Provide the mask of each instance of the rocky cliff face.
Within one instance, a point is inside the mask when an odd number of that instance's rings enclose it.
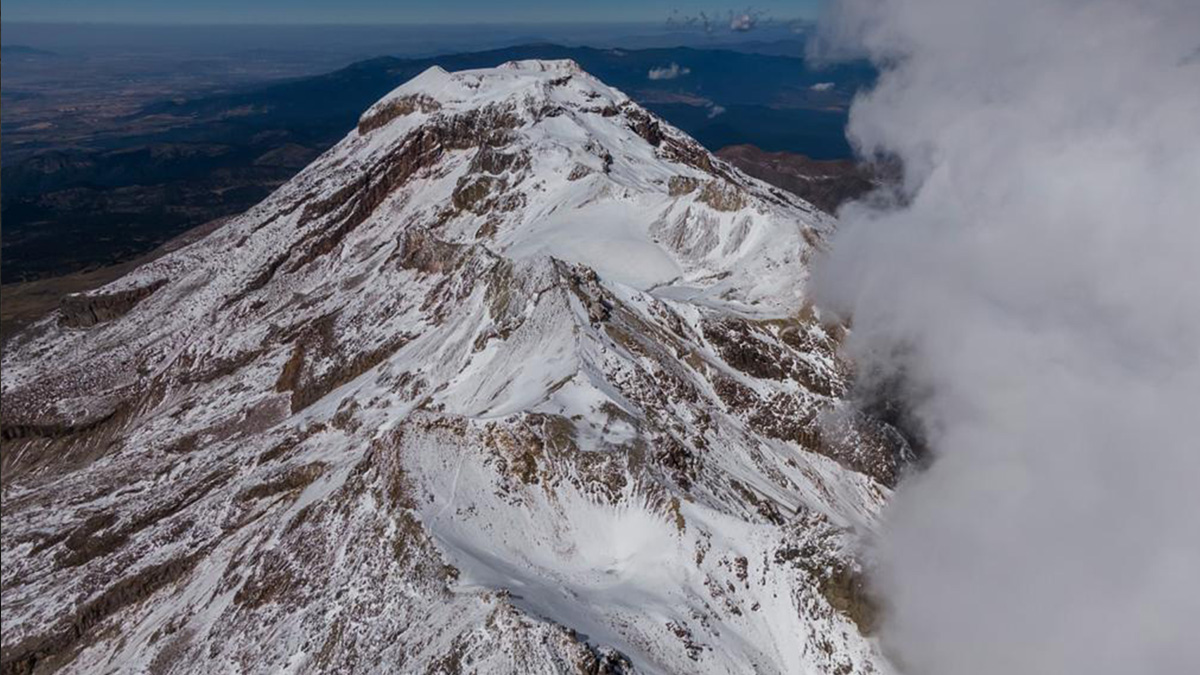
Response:
[[[161,279],[146,285],[108,293],[82,293],[67,295],[62,299],[59,309],[59,322],[65,326],[79,328],[84,328],[120,317],[131,309],[140,301],[162,286],[167,280]]]
[[[839,327],[824,325],[805,302],[805,264],[830,224],[808,204],[749,178],[569,62],[534,62],[452,74],[433,68],[374,105],[347,138],[257,207],[199,241],[70,304],[11,343],[3,362],[3,672],[275,672],[852,673],[891,672],[870,637],[874,610],[865,592],[854,544],[871,529],[907,450],[897,433],[845,403],[850,368],[838,356]]]

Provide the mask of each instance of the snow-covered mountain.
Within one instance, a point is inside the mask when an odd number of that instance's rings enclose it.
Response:
[[[836,355],[840,328],[823,326],[805,301],[806,263],[831,224],[808,204],[744,175],[569,61],[527,61],[454,74],[433,67],[372,106],[346,138],[264,202],[195,244],[153,262],[97,292],[66,298],[59,312],[12,341],[3,359],[3,673],[45,672],[840,673],[891,672],[870,636],[873,609],[864,592],[854,544],[873,527],[904,446],[894,432],[844,403],[850,369]]]

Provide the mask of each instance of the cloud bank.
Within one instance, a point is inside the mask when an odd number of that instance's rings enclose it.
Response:
[[[852,107],[849,135],[863,155],[899,156],[906,168],[898,200],[848,206],[840,213],[843,224],[814,280],[822,304],[854,319],[848,349],[878,381],[899,382],[935,456],[931,466],[899,486],[878,540],[876,585],[887,607],[881,639],[901,672],[928,675],[1110,675],[1200,672],[1200,653],[1192,627],[1200,613],[1200,313],[1200,58],[1200,4],[1192,0],[842,0],[831,9],[822,38],[834,52],[864,52],[885,68],[877,88]]]

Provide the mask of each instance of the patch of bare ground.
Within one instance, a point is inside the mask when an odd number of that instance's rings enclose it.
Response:
[[[722,148],[716,155],[747,174],[795,194],[826,212],[834,213],[841,204],[861,196],[875,188],[881,177],[876,169],[848,160],[816,160],[798,153],[786,152],[769,152],[752,145],[735,145]]]

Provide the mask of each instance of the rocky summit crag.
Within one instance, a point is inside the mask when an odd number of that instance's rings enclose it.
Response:
[[[372,106],[346,138],[265,201],[196,243],[151,262],[105,288],[65,299],[61,310],[12,339],[3,357],[3,674],[52,672],[759,673],[890,673],[871,636],[874,607],[864,591],[856,544],[872,530],[906,450],[898,434],[847,403],[850,367],[837,356],[841,328],[823,325],[805,300],[806,264],[832,226],[820,212],[713,157],[694,141],[567,61],[528,61],[461,73],[428,70]]]

